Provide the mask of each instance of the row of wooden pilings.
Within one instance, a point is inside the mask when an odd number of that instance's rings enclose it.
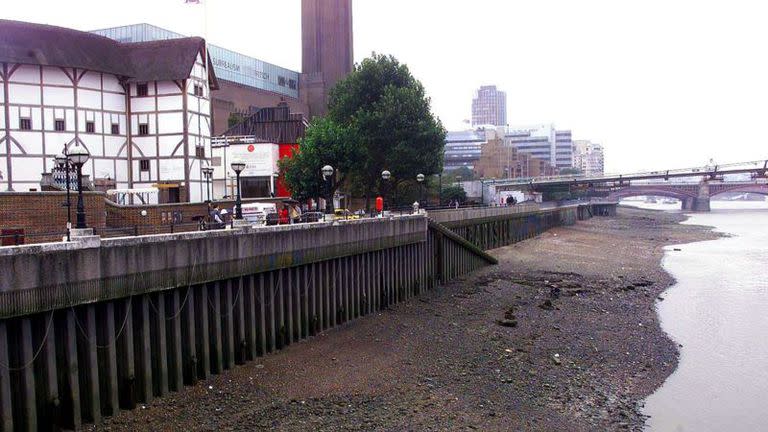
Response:
[[[250,250],[258,243],[276,254],[224,266],[221,278],[194,263],[187,283],[174,282],[171,288],[145,289],[165,280],[156,272],[136,273],[122,284],[75,287],[60,284],[59,289],[5,299],[8,289],[29,279],[21,275],[18,283],[0,283],[0,309],[16,312],[0,320],[0,431],[74,429],[152,400],[326,330],[409,298],[496,261],[483,250],[507,245],[534,236],[554,226],[572,224],[593,214],[581,207],[572,207],[501,214],[497,211],[474,214],[442,224],[429,220],[422,230],[398,231],[396,220],[388,227],[369,220],[376,233],[363,242],[353,241],[372,228],[333,226],[324,229],[339,230],[324,237],[322,230],[289,233],[277,227],[274,234],[293,235],[264,240],[251,239],[254,243],[237,243],[237,236],[224,238],[232,243],[223,249]],[[137,241],[133,256],[107,252],[108,261],[138,263],[136,256],[155,253],[154,246]],[[167,251],[169,263],[190,257]],[[322,254],[305,245],[320,243],[326,239]],[[76,267],[91,259],[87,254],[75,259]],[[23,271],[23,260],[13,262],[13,271]],[[203,283],[192,283],[198,273],[207,277]],[[353,247],[359,243],[377,243],[379,247]],[[222,240],[207,239],[216,251]],[[107,291],[120,293],[112,299]],[[248,268],[268,269],[248,272]],[[405,240],[391,241],[399,235]],[[292,247],[294,252],[281,253]]]
[[[362,253],[213,281],[72,306],[0,320],[0,431],[49,430],[60,428],[79,429],[84,423],[97,422],[123,409],[129,410],[204,379],[356,318],[381,310],[495,261],[480,249],[438,224],[430,222],[424,241]],[[142,276],[138,273],[133,282],[140,285]]]

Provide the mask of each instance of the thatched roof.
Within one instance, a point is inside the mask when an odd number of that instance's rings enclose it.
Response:
[[[0,62],[54,66],[84,69],[117,75],[130,81],[180,80],[188,77],[198,53],[203,52],[205,45],[203,38],[191,37],[139,43],[121,43],[103,36],[61,27],[7,20],[0,20]],[[209,59],[209,81],[212,89],[219,88]]]

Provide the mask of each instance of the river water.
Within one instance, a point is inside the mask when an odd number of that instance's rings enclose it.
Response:
[[[674,341],[681,344],[679,366],[660,388],[646,400],[644,413],[650,416],[646,423],[646,432],[707,431],[768,431],[768,202],[713,202],[711,213],[695,214],[684,223],[707,225],[732,236],[715,240],[667,247],[662,266],[678,281],[663,294],[664,301],[656,302],[662,327]],[[661,209],[674,206],[659,204],[640,206]]]

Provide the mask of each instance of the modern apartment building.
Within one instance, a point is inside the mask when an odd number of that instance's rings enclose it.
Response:
[[[507,136],[507,131],[505,127],[487,127],[472,130],[448,132],[446,137],[444,166],[446,170],[464,167],[471,169],[479,176],[491,178],[530,177],[555,174],[556,170],[554,165],[550,164],[548,158],[541,158],[529,152],[519,150]]]
[[[472,118],[471,122],[472,126],[482,126],[486,125],[499,126],[505,126],[507,123],[506,100],[506,93],[498,90],[494,84],[489,86],[481,86],[476,92],[472,102]]]
[[[547,162],[558,169],[569,168],[573,166],[573,148],[571,134],[571,130],[556,130],[554,123],[522,127],[512,127],[508,128],[505,135],[505,139],[508,144],[513,146],[521,153],[529,154],[533,157]]]
[[[600,175],[604,174],[604,150],[601,144],[594,143],[588,140],[573,140],[574,167],[579,169],[584,175]]]
[[[474,165],[480,158],[483,144],[487,142],[485,131],[481,129],[476,130],[456,131],[451,131],[447,132],[444,150],[444,169],[448,170],[463,167],[474,169]]]

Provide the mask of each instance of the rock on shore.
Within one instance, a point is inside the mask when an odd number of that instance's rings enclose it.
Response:
[[[519,430],[548,431],[641,430],[643,422],[639,404],[676,368],[677,348],[660,329],[653,303],[673,281],[660,267],[664,246],[715,237],[704,227],[677,224],[684,216],[622,208],[616,218],[595,218],[570,227],[557,228],[525,242],[491,251],[501,262],[420,298],[343,326],[159,400],[131,412],[124,412],[92,429],[103,430],[201,430],[372,431]]]

